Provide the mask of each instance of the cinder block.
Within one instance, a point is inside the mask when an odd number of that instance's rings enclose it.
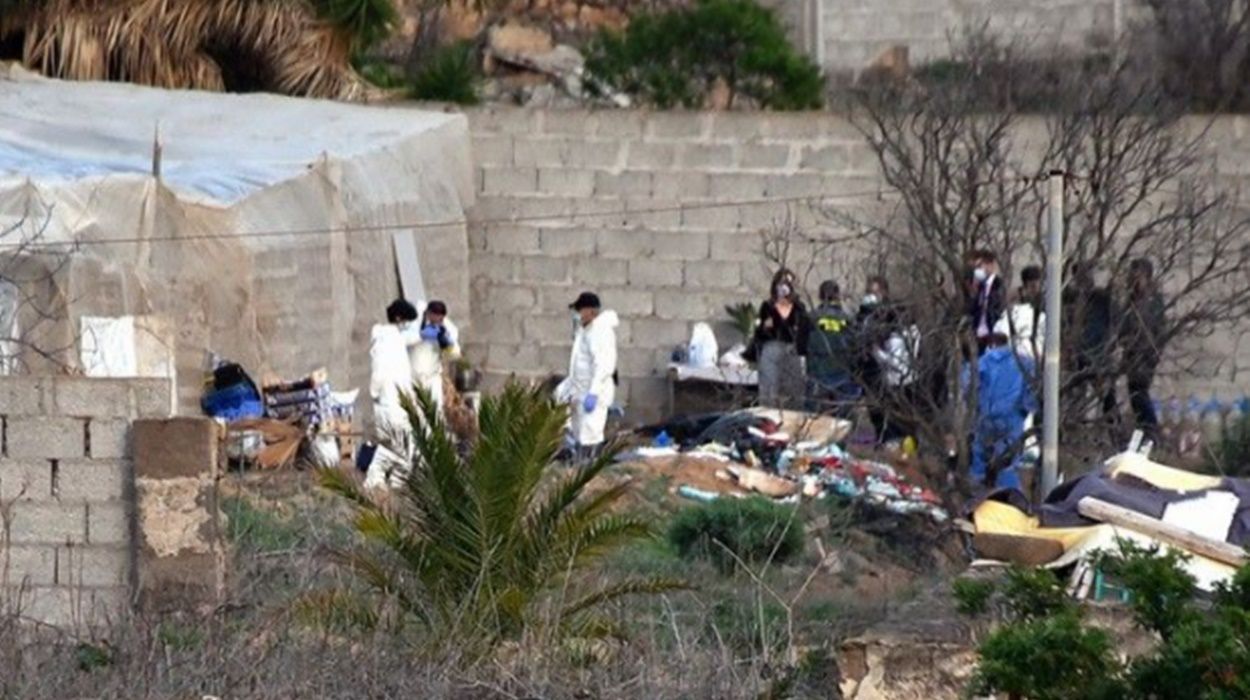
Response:
[[[597,235],[597,252],[599,256],[610,258],[622,258],[631,260],[650,256],[653,252],[653,239],[644,232],[616,229],[600,230]]]
[[[76,587],[120,587],[128,584],[131,563],[128,548],[119,547],[68,546],[57,549],[58,567],[58,584]]]
[[[574,330],[571,314],[553,314],[533,315],[524,319],[522,336],[523,340],[542,344],[558,344],[571,342],[574,335]]]
[[[653,193],[667,197],[673,197],[683,200],[708,198],[710,191],[710,177],[705,173],[686,171],[676,172],[657,172],[653,174]]]
[[[15,417],[44,415],[46,408],[51,408],[52,398],[51,378],[23,376],[0,377],[0,415]]]
[[[527,257],[522,259],[521,272],[522,280],[529,282],[540,282],[546,284],[567,284],[570,280],[570,264],[568,260],[563,258],[541,257]]]
[[[128,458],[132,455],[131,434],[131,421],[126,419],[96,419],[89,422],[87,426],[89,441],[88,446],[88,456],[94,459],[117,459]]]
[[[711,176],[710,191],[712,197],[719,200],[729,200],[762,199],[768,195],[768,177],[763,175],[744,173],[724,173]]]
[[[211,476],[217,473],[218,447],[218,429],[211,419],[184,417],[168,419],[141,419],[134,423],[132,434],[134,457],[134,474],[136,478],[165,479],[169,478]]]
[[[86,538],[86,513],[84,504],[66,504],[42,502],[17,502],[12,505],[11,519],[8,536],[11,543],[18,544],[45,544],[58,545],[68,543],[83,543]]]
[[[7,423],[7,456],[16,459],[62,459],[79,458],[85,456],[85,426],[84,421],[72,418],[44,417],[33,417],[29,418],[8,418]]]
[[[851,138],[856,133],[853,127],[844,118],[822,113],[797,112],[793,113],[770,112],[762,122],[761,129],[769,139],[786,140],[811,140],[835,138]]]
[[[660,419],[668,398],[668,388],[666,379],[660,375],[655,377],[633,377],[628,380],[630,401],[629,408],[629,413],[641,421],[651,421]]]
[[[778,233],[784,231],[793,226],[794,211],[803,204],[794,202],[782,204],[776,204],[768,202],[757,203],[740,206],[738,210],[738,216],[741,228],[748,231]]]
[[[636,346],[650,348],[659,348],[669,353],[674,346],[685,344],[689,339],[690,324],[683,320],[667,320],[655,318],[638,318],[633,321],[633,328],[631,334],[631,344]]]
[[[477,316],[473,329],[473,335],[479,342],[516,344],[522,341],[523,318],[516,314],[500,314],[485,312]]]
[[[536,302],[536,296],[533,289],[525,286],[517,285],[491,285],[487,294],[488,306],[497,312],[522,311],[532,309]]]
[[[764,255],[763,241],[757,233],[724,231],[716,231],[709,234],[710,244],[710,259],[718,261],[737,261],[742,262],[762,259]]]
[[[152,557],[144,560],[138,570],[139,604],[143,610],[155,612],[172,612],[189,610],[218,601],[224,592],[218,588],[218,581],[222,578],[220,569],[225,563],[214,553],[198,553],[184,552],[170,557]]]
[[[53,627],[75,630],[116,625],[128,610],[129,594],[125,587],[93,588],[78,588],[59,586],[40,586],[14,592],[21,598],[17,604],[23,617]]]
[[[850,148],[845,145],[813,146],[801,148],[799,165],[800,169],[825,173],[841,173],[848,170],[851,162]]]
[[[652,193],[651,173],[642,171],[626,171],[618,173],[601,172],[595,173],[594,192],[595,196],[636,197],[650,197]]]
[[[789,144],[745,144],[739,146],[738,165],[745,169],[768,169],[773,170],[787,168],[791,155],[791,148]]]
[[[587,257],[574,262],[572,271],[573,283],[586,288],[613,285],[626,285],[628,281],[628,261],[623,259],[618,260],[595,257]]]
[[[710,310],[705,294],[678,290],[656,290],[655,295],[655,315],[661,319],[700,321],[705,321],[714,315],[719,315],[715,309]]]
[[[513,138],[509,135],[473,133],[471,146],[472,162],[479,165],[510,167],[514,165],[513,156]]]
[[[7,587],[41,586],[56,584],[56,548],[50,545],[39,546],[11,545],[6,547],[0,546],[0,586]]]
[[[684,264],[684,283],[687,288],[700,289],[735,289],[741,284],[741,269],[738,263],[727,261],[691,261]]]
[[[712,118],[711,131],[712,139],[720,141],[728,141],[740,143],[748,143],[760,140],[764,135],[760,127],[763,122],[761,112],[738,112],[722,111],[714,114]]]
[[[729,231],[736,230],[739,226],[738,206],[730,204],[709,203],[698,203],[687,208],[682,211],[681,225],[685,227],[718,231]]]
[[[778,198],[810,197],[814,200],[827,194],[825,190],[826,179],[820,175],[808,172],[802,173],[790,173],[769,176],[768,183],[768,189],[772,196]],[[794,207],[794,202],[789,205]]]
[[[563,139],[545,139],[528,136],[524,139],[518,139],[512,147],[512,163],[518,168],[560,168],[564,163],[564,155],[567,142]]]
[[[531,343],[516,345],[495,345],[490,348],[488,358],[489,368],[495,371],[514,372],[525,374],[532,374],[538,366],[539,360],[538,346]]]
[[[677,150],[675,144],[663,142],[639,142],[629,142],[626,157],[626,166],[631,169],[646,170],[664,169],[673,167],[676,161]]]
[[[678,160],[679,165],[684,168],[708,170],[722,170],[732,168],[734,164],[734,155],[732,146],[725,144],[683,144],[680,149]]]
[[[570,169],[557,166],[539,170],[539,192],[551,195],[578,197],[589,197],[595,192],[595,171]]]
[[[709,115],[701,112],[667,111],[669,112],[656,112],[649,115],[647,127],[647,136],[652,139],[664,140],[673,139],[700,139],[706,137],[710,123]]]
[[[547,109],[541,111],[541,129],[543,133],[581,137],[592,135],[595,131],[598,123],[598,113],[583,109]]]
[[[128,465],[120,460],[63,460],[58,463],[56,496],[61,502],[90,501],[95,502],[121,500],[127,496],[127,490],[133,477]]]
[[[496,283],[511,283],[517,281],[517,258],[512,255],[501,255],[483,252],[476,252],[469,257],[469,267],[471,279],[475,280],[480,278]]]
[[[601,290],[600,296],[605,308],[614,309],[620,316],[644,316],[653,313],[655,297],[651,291],[626,288],[609,287]]]
[[[630,271],[630,287],[680,287],[682,283],[682,264],[678,261],[657,260],[653,258],[649,259],[634,260],[629,263]]]
[[[627,140],[636,140],[642,137],[644,133],[644,113],[636,110],[606,110],[598,112],[598,122],[595,134],[600,137]]]
[[[618,370],[621,376],[635,377],[650,376],[656,372],[653,348],[619,348],[618,353]]]
[[[56,411],[60,414],[78,418],[120,418],[129,417],[132,411],[130,389],[125,380],[95,379],[80,377],[57,377],[54,381]]]
[[[646,229],[673,228],[680,226],[683,203],[679,201],[659,198],[642,197],[625,200],[626,211],[625,222],[626,226]]]
[[[88,502],[86,506],[87,520],[86,542],[95,545],[129,545],[132,537],[130,517],[125,502]]]
[[[513,107],[496,107],[494,108],[481,108],[470,110],[465,113],[469,120],[472,133],[500,133],[530,135],[537,132],[539,128],[539,111]]]
[[[539,364],[535,369],[545,374],[567,374],[571,352],[571,345],[541,345]]]
[[[486,195],[505,195],[534,193],[538,191],[538,170],[531,167],[515,167],[513,168],[482,168],[481,192]]]
[[[564,162],[565,166],[575,168],[582,168],[603,169],[620,167],[622,159],[623,144],[619,141],[614,139],[600,140],[571,141],[565,151]]]
[[[539,229],[526,225],[501,225],[497,224],[489,227],[485,233],[487,252],[503,255],[534,254],[540,253]]]
[[[2,459],[0,463],[0,504],[18,500],[50,500],[52,496],[51,477],[51,463],[46,460],[18,460]]]
[[[580,227],[560,228],[543,229],[540,234],[540,247],[543,254],[562,257],[573,256],[584,256],[593,255],[595,251],[596,239],[594,232]]]
[[[135,412],[131,417],[150,419],[171,417],[173,413],[171,381],[164,379],[145,379],[127,380],[132,392]]]
[[[686,261],[707,259],[710,249],[708,232],[700,231],[690,231],[677,228],[666,230],[656,231],[651,234],[654,240],[654,257],[663,260],[675,260]]]

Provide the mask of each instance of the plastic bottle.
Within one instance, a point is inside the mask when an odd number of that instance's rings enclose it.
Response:
[[[655,447],[663,448],[672,446],[672,440],[665,430],[661,430],[659,434],[655,437],[654,442]]]
[[[1224,430],[1223,407],[1217,398],[1213,395],[1203,407],[1201,422],[1202,444],[1207,449],[1214,449],[1223,440]]]

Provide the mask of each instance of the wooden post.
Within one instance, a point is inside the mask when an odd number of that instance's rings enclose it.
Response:
[[[1250,564],[1250,554],[1235,545],[1207,538],[1180,526],[1162,521],[1122,507],[1091,497],[1084,497],[1078,503],[1078,512],[1085,517],[1140,533],[1174,546],[1238,568]]]

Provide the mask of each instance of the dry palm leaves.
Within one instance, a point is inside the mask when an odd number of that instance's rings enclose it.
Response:
[[[347,32],[319,18],[314,7],[303,0],[0,0],[0,39],[22,39],[22,63],[49,76],[77,80],[119,80],[161,87],[218,90],[265,90],[293,95],[340,99],[358,99],[364,86],[349,64],[354,38]]]

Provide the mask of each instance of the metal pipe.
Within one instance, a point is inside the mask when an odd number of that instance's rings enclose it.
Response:
[[[1046,252],[1045,310],[1046,316],[1044,347],[1042,463],[1041,499],[1058,485],[1060,376],[1061,360],[1061,314],[1064,220],[1064,191],[1065,175],[1060,171],[1050,171],[1049,179],[1048,230]]]

